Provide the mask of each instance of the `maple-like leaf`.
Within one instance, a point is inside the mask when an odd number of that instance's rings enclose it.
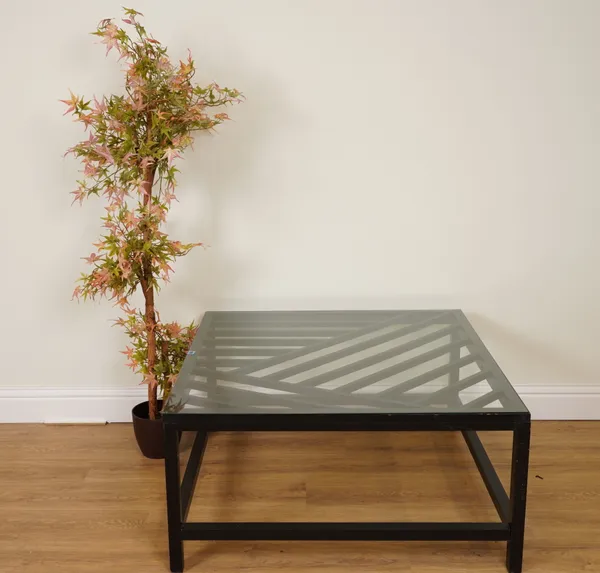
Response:
[[[142,94],[138,92],[135,96],[131,105],[131,109],[134,111],[143,111],[146,106]]]
[[[74,195],[74,198],[72,204],[76,202],[77,200],[81,204],[82,204],[86,194],[84,190],[80,189],[77,190],[70,193]]]
[[[171,166],[175,158],[181,158],[179,151],[173,148],[169,148],[164,154],[162,158],[167,159],[169,167],[170,166]]]
[[[89,161],[85,163],[83,172],[85,176],[90,177],[91,177],[95,176],[98,172],[98,168],[90,162]]]
[[[82,287],[77,285],[73,292],[72,297],[72,299],[78,299],[82,293]]]
[[[94,149],[95,152],[102,157],[109,163],[112,164],[114,163],[114,159],[107,146],[96,146]]]
[[[66,111],[65,111],[63,115],[66,115],[75,111],[78,103],[79,103],[79,98],[75,95],[73,94],[71,90],[69,90],[71,95],[70,99],[66,100],[58,100],[61,102],[67,105],[68,107]]]
[[[182,330],[181,326],[175,322],[174,322],[167,324],[166,327],[165,327],[167,331],[171,336],[176,337],[180,335],[182,331]]]
[[[84,260],[89,264],[91,264],[98,260],[100,258],[96,253],[92,253],[87,257],[83,257],[83,261]]]
[[[118,48],[119,45],[117,37],[119,29],[113,22],[109,22],[104,28],[101,33],[103,39],[100,41],[107,46],[106,54],[108,54],[112,48]]]
[[[119,352],[131,359],[133,355],[134,350],[131,347],[127,346],[126,346],[125,350]]]
[[[99,113],[104,113],[107,111],[107,107],[105,99],[103,98],[99,101],[94,95],[94,103],[95,111]]]
[[[133,212],[129,211],[128,211],[125,216],[123,220],[126,226],[130,229],[134,227],[139,223],[140,219]]]
[[[83,114],[79,116],[78,121],[82,122],[85,126],[86,131],[89,126],[94,124],[94,119],[92,115],[93,114]]]

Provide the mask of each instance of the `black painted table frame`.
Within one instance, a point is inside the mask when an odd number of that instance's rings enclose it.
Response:
[[[530,413],[486,412],[444,413],[416,412],[412,413],[366,413],[252,414],[211,414],[201,413],[164,415],[165,459],[170,566],[172,572],[182,572],[184,567],[183,540],[300,540],[359,541],[426,540],[507,541],[506,565],[509,573],[521,573],[522,565],[530,436]],[[453,523],[395,522],[371,523],[317,522],[283,523],[212,523],[188,522],[187,517],[209,433],[216,431],[461,431],[500,518],[499,522]],[[476,431],[511,431],[513,436],[510,494],[506,493],[494,468],[478,436]],[[179,435],[181,431],[197,431],[183,479],[180,478],[179,452]]]

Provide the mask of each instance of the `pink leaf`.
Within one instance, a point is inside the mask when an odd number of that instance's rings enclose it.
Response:
[[[74,111],[75,111],[78,101],[79,101],[77,96],[75,96],[69,89],[71,97],[69,100],[59,100],[60,102],[65,103],[68,107],[66,111],[65,111],[63,115],[65,115]]]
[[[171,166],[175,158],[181,158],[181,156],[177,150],[173,148],[169,148],[163,155],[163,159],[167,159],[169,167],[170,166]]]
[[[74,198],[72,204],[76,202],[78,200],[81,205],[85,197],[85,193],[83,190],[79,189],[70,193],[74,195]]]
[[[111,164],[114,164],[114,160],[107,146],[96,146],[94,150],[96,153],[102,157]]]

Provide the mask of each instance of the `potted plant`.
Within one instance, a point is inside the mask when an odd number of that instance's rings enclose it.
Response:
[[[141,450],[148,457],[163,457],[162,443],[161,402],[168,397],[197,328],[194,321],[184,326],[174,322],[163,322],[156,308],[156,295],[162,283],[169,281],[173,262],[201,243],[187,243],[171,240],[163,230],[175,194],[177,169],[174,163],[192,143],[195,131],[210,131],[229,118],[224,112],[215,112],[215,108],[240,101],[240,92],[212,83],[204,87],[193,83],[195,68],[191,55],[174,65],[169,58],[165,47],[148,33],[139,21],[142,14],[132,9],[124,9],[123,27],[109,19],[102,20],[93,34],[101,39],[109,54],[114,48],[124,65],[125,89],[123,94],[89,100],[71,93],[69,100],[62,100],[68,107],[64,115],[71,114],[89,133],[88,138],[67,150],[83,163],[82,177],[73,193],[75,202],[81,203],[91,196],[101,197],[106,203],[102,235],[91,254],[84,259],[92,268],[81,276],[73,294],[74,299],[107,297],[123,312],[114,322],[124,328],[131,341],[123,352],[128,358],[127,366],[140,375],[148,388],[148,401],[133,408],[134,429]],[[132,297],[140,291],[144,305],[136,306]]]

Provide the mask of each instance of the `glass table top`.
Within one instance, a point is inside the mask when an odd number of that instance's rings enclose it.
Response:
[[[457,413],[528,412],[525,406],[461,310],[310,311],[206,312],[178,378],[162,412],[168,414],[329,413],[419,413],[424,412]]]

